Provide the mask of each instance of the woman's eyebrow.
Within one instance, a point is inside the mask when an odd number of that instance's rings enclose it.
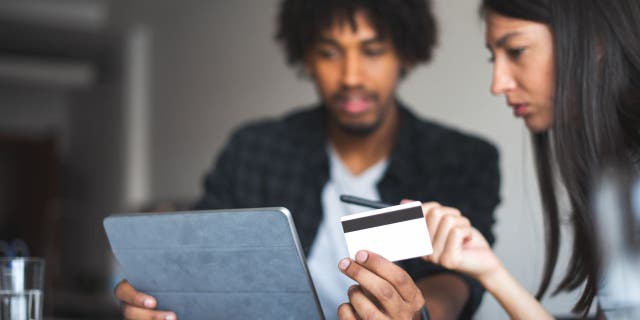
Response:
[[[494,47],[504,47],[506,42],[511,38],[515,36],[519,35],[522,33],[519,31],[513,31],[504,35],[494,42]],[[492,47],[490,43],[486,43],[485,45],[489,50]]]

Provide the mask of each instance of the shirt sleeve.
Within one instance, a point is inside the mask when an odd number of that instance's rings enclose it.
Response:
[[[498,151],[492,146],[477,153],[474,160],[466,166],[465,171],[467,172],[466,187],[467,192],[462,198],[456,201],[458,209],[471,221],[473,226],[483,235],[490,245],[494,245],[495,239],[492,228],[495,221],[494,212],[500,202],[500,181],[499,160]]]

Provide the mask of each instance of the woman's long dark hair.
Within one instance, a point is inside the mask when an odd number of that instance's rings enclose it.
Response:
[[[607,163],[616,163],[631,167],[640,142],[640,1],[634,0],[483,0],[482,12],[492,11],[504,16],[543,23],[549,27],[553,35],[555,64],[554,123],[550,131],[532,135],[539,185],[544,212],[546,250],[543,277],[536,296],[539,300],[548,289],[557,261],[560,239],[560,222],[555,179],[559,178],[567,192],[571,207],[571,221],[574,232],[573,249],[567,272],[554,292],[575,289],[586,282],[583,292],[573,311],[586,315],[596,293],[597,264],[590,201],[594,179]]]

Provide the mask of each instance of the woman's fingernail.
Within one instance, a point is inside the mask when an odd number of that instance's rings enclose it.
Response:
[[[176,320],[175,316],[170,314],[171,315],[166,315],[165,318],[165,320]]]
[[[348,259],[344,259],[339,263],[339,267],[341,270],[345,270],[349,267],[350,263],[350,260]]]
[[[152,300],[150,299],[145,299],[143,302],[144,306],[148,308],[150,308],[154,307],[154,304]]]
[[[360,263],[362,263],[366,261],[368,257],[368,253],[365,251],[359,251],[356,256],[356,261]]]

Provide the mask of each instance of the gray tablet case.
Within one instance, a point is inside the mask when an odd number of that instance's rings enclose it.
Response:
[[[289,211],[284,208],[251,209],[179,212],[167,213],[115,215],[104,219],[104,226],[113,251],[128,281],[137,289],[155,296],[159,302],[158,309],[175,311],[181,320],[216,319],[323,319],[321,309],[305,264],[304,256]]]

